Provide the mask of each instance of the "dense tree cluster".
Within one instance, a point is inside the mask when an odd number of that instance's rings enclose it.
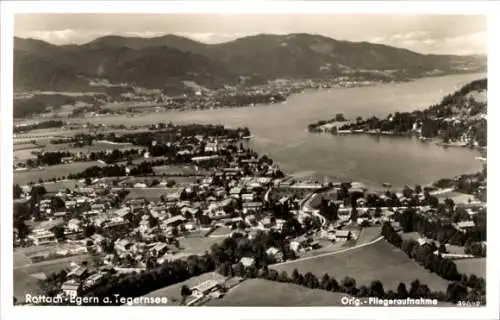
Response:
[[[41,165],[45,165],[49,166],[61,164],[63,158],[70,157],[72,156],[72,153],[65,151],[58,151],[54,152],[47,152],[39,153],[34,163],[30,163],[31,167],[36,167]]]
[[[486,246],[481,243],[482,242],[477,242],[467,241],[465,245],[465,253],[467,254],[471,254],[475,256],[482,257],[486,257]]]
[[[85,134],[77,134],[69,139],[57,139],[51,140],[51,143],[73,143],[81,146],[88,145],[92,145],[93,141],[101,140],[105,140],[117,143],[129,143],[139,146],[152,147],[153,141],[157,142],[157,147],[161,144],[179,142],[200,144],[195,136],[208,137],[214,137],[237,140],[250,135],[250,131],[247,127],[232,129],[227,128],[222,125],[213,125],[189,124],[175,125],[171,123],[159,123],[149,127],[149,131],[142,131],[122,134],[118,135],[113,132]]]
[[[322,199],[319,208],[319,214],[326,218],[326,219],[330,221],[334,221],[338,220],[338,207],[331,201],[325,200],[327,199]]]
[[[58,94],[37,94],[27,98],[14,99],[13,113],[15,118],[19,118],[26,117],[47,112],[51,107],[54,111],[64,105],[74,105],[76,102],[81,101],[88,103],[96,103],[98,96],[84,95],[76,97],[69,96]]]
[[[464,233],[458,230],[453,226],[451,221],[444,221],[444,219],[430,219],[422,214],[418,214],[414,209],[408,208],[400,214],[396,214],[395,218],[400,224],[404,232],[417,232],[429,238],[444,244],[448,243],[455,245],[464,246],[468,242],[475,242],[486,241],[486,211],[479,212],[474,218],[477,223],[475,227],[471,228]],[[444,218],[449,214],[453,220],[457,221],[464,216],[468,218],[468,214],[464,210],[446,211],[445,205],[440,205],[439,215]]]
[[[287,243],[282,235],[273,232],[267,233],[259,232],[252,240],[236,234],[231,237],[226,239],[219,244],[214,244],[210,251],[201,256],[192,255],[185,260],[177,260],[164,263],[158,267],[140,272],[114,277],[102,285],[86,293],[88,296],[107,297],[113,296],[113,294],[119,294],[126,297],[134,297],[143,295],[159,288],[180,282],[197,275],[218,269],[222,270],[225,268],[241,268],[242,266],[239,260],[244,257],[251,257],[255,258],[255,266],[241,272],[241,274],[251,274],[259,268],[262,268],[275,261],[271,257],[267,256],[266,251],[269,247],[273,246],[282,250],[285,259],[291,259],[295,258],[294,253],[288,248]]]
[[[86,169],[79,173],[73,174],[68,174],[68,179],[81,179],[101,177],[116,177],[129,175],[132,176],[143,176],[154,175],[153,167],[151,163],[146,161],[141,163],[134,167],[130,168],[130,170],[127,174],[127,168],[125,165],[111,165],[103,167],[95,166],[90,167]]]
[[[407,254],[409,258],[415,259],[416,261],[430,271],[434,272],[449,281],[453,281],[448,288],[447,295],[447,301],[455,302],[465,298],[469,295],[485,296],[485,280],[472,275],[469,278],[465,275],[458,272],[456,265],[453,261],[433,253],[439,249],[434,243],[421,245],[413,239],[403,241],[399,235],[393,228],[390,223],[385,223],[382,228],[381,234],[389,242]]]
[[[58,120],[47,120],[49,121],[44,121],[42,122],[29,125],[19,126],[14,126],[13,131],[13,133],[23,133],[28,132],[33,130],[42,129],[55,128],[59,128],[65,125],[64,121]]]
[[[17,230],[19,239],[24,239],[29,233],[29,227],[24,222],[33,218],[40,221],[41,215],[40,209],[38,203],[43,199],[47,192],[45,187],[36,185],[31,188],[29,195],[30,196],[29,200],[22,202],[14,202],[13,209],[13,227]],[[53,201],[52,206],[55,209],[61,206],[61,200],[63,204],[64,203],[60,198],[56,198],[58,199]],[[18,185],[14,185],[15,192],[19,194],[20,191],[22,191]]]
[[[217,101],[219,105],[223,106],[234,107],[247,106],[253,104],[262,104],[277,103],[285,101],[287,99],[287,95],[282,94],[278,93],[262,93],[258,94],[243,94],[229,95],[225,94],[217,96]]]
[[[337,113],[335,117],[329,120],[321,120],[308,126],[308,130],[311,132],[314,132],[321,131],[320,128],[321,127],[326,124],[331,123],[339,122],[343,122],[347,121],[342,113]]]
[[[471,97],[467,97],[468,93],[487,89],[487,79],[481,79],[470,83],[464,86],[459,90],[443,98],[439,104],[433,105],[422,111],[405,112],[390,114],[383,119],[373,116],[369,118],[365,119],[358,117],[355,122],[343,125],[338,128],[339,130],[354,130],[369,131],[378,130],[381,132],[389,132],[395,135],[412,135],[415,129],[421,129],[420,133],[422,137],[429,138],[440,137],[446,143],[459,140],[464,136],[473,142],[477,142],[479,146],[486,146],[487,142],[487,123],[486,119],[478,119],[473,116],[480,114],[485,114],[487,110],[486,103],[476,101]],[[319,131],[320,126],[335,120],[322,121],[309,125],[309,131],[314,132]],[[463,113],[464,112],[471,117],[464,121],[449,121],[449,118]],[[338,129],[334,127],[331,133],[336,133]]]

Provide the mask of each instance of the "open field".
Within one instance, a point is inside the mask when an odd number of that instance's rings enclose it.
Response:
[[[155,201],[159,200],[162,195],[165,196],[169,190],[168,188],[163,188],[159,187],[157,188],[128,188],[129,194],[127,194],[126,199],[140,198],[144,198],[150,201]]]
[[[81,183],[77,180],[61,180],[56,182],[44,183],[43,185],[47,191],[48,192],[57,192],[62,189],[74,189],[76,185],[81,186],[85,184]]]
[[[212,299],[205,306],[261,306],[265,307],[272,306],[341,306],[341,298],[347,295],[340,293],[329,292],[323,290],[306,288],[295,284],[275,282],[263,279],[250,279],[244,281],[231,290],[221,299]]]
[[[486,279],[486,258],[474,258],[472,259],[467,259],[455,260],[456,265],[459,272],[468,275],[474,274],[479,277],[482,277]]]
[[[240,306],[242,307],[247,306],[251,307],[255,306],[270,307],[296,307],[319,306],[346,306],[341,303],[342,297],[349,297],[346,293],[331,292],[319,289],[311,289],[290,283],[285,283],[275,282],[263,279],[250,279],[244,281],[231,290],[221,299],[212,299],[204,306]],[[437,307],[454,307],[455,305],[444,302],[438,302]],[[372,307],[377,305],[364,304],[363,306]],[[418,307],[418,305],[408,305],[408,307]]]
[[[468,203],[469,199],[473,201],[475,200],[475,196],[473,195],[453,191],[451,192],[447,192],[436,196],[440,201],[444,201],[447,197],[454,201],[455,204],[463,204]]]
[[[191,165],[165,165],[163,166],[155,166],[154,169],[155,173],[160,175],[164,173],[167,174],[175,174],[194,175],[201,175],[205,174],[204,170],[196,171],[196,169]],[[155,158],[150,159],[154,161]]]
[[[45,180],[60,177],[66,176],[70,173],[78,173],[90,167],[95,166],[101,166],[103,165],[96,161],[92,161],[90,162],[77,162],[68,164],[64,164],[44,167],[43,169],[36,169],[25,171],[19,172],[15,172],[13,177],[14,183],[21,184],[26,184],[32,181],[38,183],[39,179]]]
[[[357,244],[361,244],[368,243],[378,238],[381,234],[381,226],[370,226],[372,227],[368,227],[361,229],[358,239],[356,241]]]
[[[218,227],[209,235],[212,236],[221,236],[229,234],[232,230],[228,227]]]
[[[34,140],[35,140],[37,145],[39,146],[43,146],[50,145],[50,141],[56,138],[61,138],[61,136],[55,137],[57,136],[42,136],[34,138],[28,134],[29,135],[27,135],[23,137],[13,137],[14,145],[20,146],[21,145],[32,142]]]
[[[37,149],[39,148],[39,145],[31,143],[20,143],[18,144],[13,144],[13,151],[18,151],[22,150]]]
[[[27,148],[23,149],[18,149],[13,151],[13,158],[16,160],[20,161],[30,159],[34,159],[37,157],[31,152],[38,152],[42,150],[43,149],[37,148]]]
[[[19,267],[31,264],[32,261],[31,260],[25,253],[21,252],[14,252],[13,255],[13,263],[14,267]]]
[[[303,274],[310,272],[321,278],[326,272],[340,281],[345,277],[349,276],[355,279],[358,285],[365,285],[369,286],[373,280],[379,280],[383,283],[385,290],[391,289],[395,290],[400,282],[404,282],[408,287],[414,279],[419,279],[421,283],[427,284],[431,290],[439,290],[446,291],[448,282],[437,275],[429,272],[415,262],[411,260],[401,251],[385,241],[381,240],[373,244],[341,253],[288,263],[272,266],[278,271],[287,271],[290,275],[296,267]]]
[[[212,245],[216,243],[220,243],[224,239],[223,237],[219,238],[203,237],[185,237],[179,239],[179,244],[181,249],[181,253],[185,252],[191,254],[202,254],[206,251],[209,250]]]
[[[221,275],[214,272],[209,272],[196,277],[193,277],[185,281],[169,286],[156,290],[145,295],[147,297],[167,297],[169,301],[168,305],[179,305],[178,301],[182,301],[181,291],[181,287],[186,284],[188,287],[192,287],[198,284],[208,280],[221,280],[226,279]]]
[[[44,148],[44,150],[53,152],[58,151],[65,151],[75,153],[79,153],[79,152],[83,153],[103,151],[109,149],[117,149],[121,150],[134,149],[142,149],[144,148],[139,146],[135,146],[132,144],[115,144],[103,142],[94,142],[94,144],[81,147],[73,147],[71,143],[57,144],[47,144]]]

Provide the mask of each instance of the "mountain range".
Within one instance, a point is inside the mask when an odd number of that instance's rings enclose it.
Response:
[[[172,35],[150,38],[106,36],[82,45],[64,45],[58,46],[39,40],[14,38],[14,87],[16,92],[34,90],[67,91],[89,90],[89,79],[106,79],[113,83],[126,83],[132,86],[155,88],[182,87],[184,81],[192,81],[211,90],[227,84],[231,85],[245,83],[259,84],[279,78],[294,79],[322,79],[351,74],[393,79],[412,78],[424,76],[436,72],[443,74],[462,72],[483,72],[486,68],[486,56],[429,55],[421,54],[409,50],[365,42],[340,41],[319,35],[303,34],[275,35],[261,34],[219,44],[205,44],[183,37]]]

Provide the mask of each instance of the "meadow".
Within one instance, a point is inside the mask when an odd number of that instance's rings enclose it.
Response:
[[[212,299],[205,306],[260,306],[264,307],[279,306],[341,306],[341,300],[346,294],[331,292],[318,289],[311,289],[290,283],[283,283],[275,282],[263,279],[250,279],[244,281],[232,289],[221,299]]]
[[[474,258],[472,259],[467,259],[455,260],[455,262],[457,266],[457,270],[461,273],[468,275],[474,274],[479,277],[482,277],[486,279],[486,258]]]
[[[162,196],[166,196],[166,195],[169,190],[166,188],[128,188],[129,193],[127,194],[126,199],[143,198],[144,198],[149,201],[159,201],[161,197]]]
[[[179,243],[181,251],[181,253],[186,254],[203,254],[206,250],[210,251],[211,246],[216,243],[220,243],[224,239],[223,237],[219,238],[203,237],[185,237],[179,239]]]
[[[419,279],[421,283],[428,285],[431,290],[435,291],[440,290],[446,292],[448,282],[437,275],[428,271],[414,261],[410,259],[400,250],[383,240],[381,240],[373,244],[343,252],[326,256],[321,256],[305,260],[301,260],[283,264],[279,264],[271,267],[279,271],[286,271],[290,274],[296,269],[303,274],[310,272],[320,278],[326,273],[340,281],[347,276],[355,278],[357,285],[370,285],[372,281],[379,280],[383,283],[385,290],[396,290],[399,283],[402,282],[409,286],[413,280]]]
[[[54,144],[47,144],[43,149],[47,151],[54,152],[58,151],[60,152],[64,151],[73,153],[77,153],[82,152],[80,153],[96,152],[103,151],[109,149],[117,149],[121,150],[132,149],[143,149],[139,146],[134,146],[133,144],[127,143],[114,144],[103,141],[98,142],[94,142],[90,145],[88,145],[81,147],[73,147],[72,143]]]
[[[101,166],[103,165],[96,161],[91,161],[89,162],[76,162],[68,164],[63,164],[52,166],[43,167],[42,169],[35,169],[24,171],[18,172],[14,172],[13,181],[16,184],[27,184],[32,181],[38,183],[39,179],[47,180],[53,178],[64,177],[72,173],[78,173],[90,167],[95,166]]]
[[[74,189],[76,185],[81,186],[85,184],[83,183],[82,183],[77,180],[60,180],[60,181],[45,183],[44,186],[47,192],[58,192],[59,190],[66,189],[70,189],[70,190]]]
[[[38,152],[42,149],[33,147],[34,148],[26,148],[14,149],[13,154],[14,159],[19,161],[36,158],[36,156],[31,152]]]

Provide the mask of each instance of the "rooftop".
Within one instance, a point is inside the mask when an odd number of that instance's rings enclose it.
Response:
[[[219,285],[219,282],[215,280],[208,280],[206,281],[201,283],[190,289],[192,290],[196,290],[201,292],[204,293],[214,288]]]

